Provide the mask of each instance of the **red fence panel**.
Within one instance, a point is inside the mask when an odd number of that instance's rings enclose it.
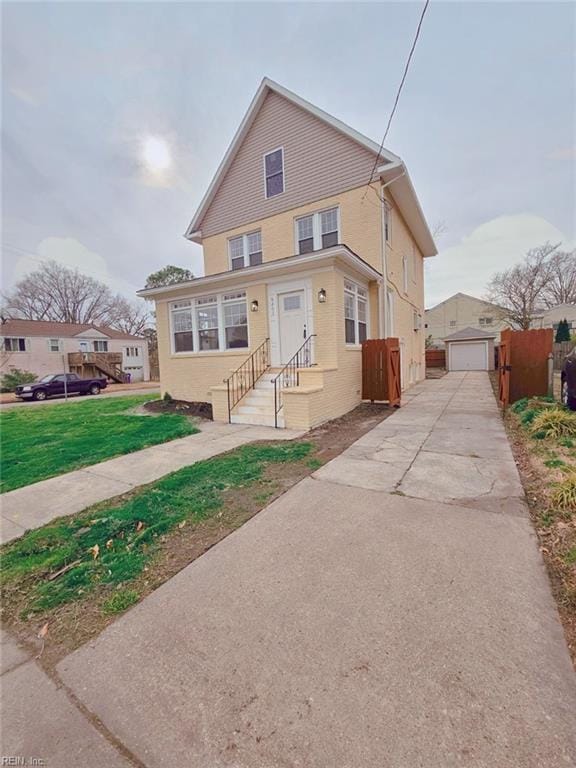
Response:
[[[445,349],[440,349],[430,348],[425,351],[425,360],[427,368],[446,368],[446,353]]]
[[[401,394],[400,351],[398,338],[389,338],[387,339],[372,339],[364,341],[362,345],[362,399],[374,401],[387,401],[392,405],[400,405]]]
[[[501,332],[501,338],[499,367],[500,377],[508,373],[509,377],[509,393],[508,402],[512,403],[524,397],[542,396],[548,394],[548,359],[553,349],[553,337],[554,333],[552,329],[536,329],[521,331],[507,329]],[[503,353],[506,357],[504,365],[502,359]]]

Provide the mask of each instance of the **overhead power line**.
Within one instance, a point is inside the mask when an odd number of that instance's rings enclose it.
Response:
[[[404,86],[411,62],[420,34],[424,18],[429,5],[430,0],[426,0],[418,24],[414,38],[405,66],[401,81],[396,94],[393,105],[379,149],[369,178],[367,184],[367,188],[372,180],[372,178],[380,160],[383,147],[389,132],[393,118],[397,108],[400,96]],[[364,196],[367,194],[365,189]]]

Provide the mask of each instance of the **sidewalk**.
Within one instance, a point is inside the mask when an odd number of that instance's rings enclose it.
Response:
[[[12,724],[5,732],[4,754],[35,754],[62,768],[77,766],[78,749],[104,749],[91,727],[116,751],[100,758],[100,765],[120,766],[125,758],[141,768],[182,765],[194,768],[309,766],[316,768],[556,768],[576,765],[576,680],[501,420],[486,374],[449,374],[441,380],[424,382],[413,389],[406,405],[310,478],[305,479],[122,616],[95,639],[60,661],[56,674],[68,697],[54,710],[26,663],[7,674],[3,701]],[[70,756],[53,743],[52,734],[71,734]],[[86,722],[76,726],[79,711]]]
[[[201,421],[199,433],[187,437],[174,440],[118,457],[5,493],[0,496],[0,543],[5,543],[22,535],[26,530],[39,527],[56,518],[78,512],[91,505],[126,492],[196,462],[230,450],[251,441],[262,440],[289,440],[302,436],[302,432],[257,426],[228,424]]]

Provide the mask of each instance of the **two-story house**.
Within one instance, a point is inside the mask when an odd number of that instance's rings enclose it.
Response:
[[[362,341],[368,338],[399,337],[403,386],[424,378],[424,302],[423,259],[437,253],[403,160],[271,80],[264,79],[185,234],[188,239],[203,246],[205,276],[184,283],[138,292],[156,303],[161,389],[182,400],[211,402],[215,419],[308,428],[353,409],[361,400]]]
[[[426,310],[425,316],[426,335],[434,347],[443,347],[445,338],[469,328],[484,332],[492,333],[498,343],[501,331],[510,327],[510,323],[506,320],[506,310],[492,303],[461,292],[459,292],[431,308]]]
[[[104,375],[112,381],[149,381],[150,373],[147,342],[145,338],[127,334],[111,328],[102,326],[21,319],[4,319],[0,328],[0,373],[8,372],[12,367],[36,374],[39,378],[47,374],[70,372],[89,377]]]

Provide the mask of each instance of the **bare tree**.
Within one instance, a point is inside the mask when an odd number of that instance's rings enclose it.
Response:
[[[3,313],[7,316],[33,320],[45,320],[70,323],[106,325],[128,333],[138,334],[142,333],[147,324],[148,312],[144,301],[139,305],[132,303],[120,294],[113,294],[109,287],[91,277],[84,275],[76,269],[69,269],[53,261],[49,261],[37,270],[31,273],[17,283],[13,290],[3,296]]]
[[[487,289],[487,297],[489,301],[500,306],[503,311],[503,319],[508,320],[512,326],[524,331],[531,327],[536,312],[544,302],[544,292],[551,283],[553,271],[551,265],[552,259],[560,244],[553,245],[547,243],[529,251],[522,262],[502,272],[496,273],[489,282]]]
[[[570,252],[557,251],[550,257],[549,266],[550,271],[549,280],[542,292],[542,303],[547,307],[552,307],[562,304],[572,304],[576,303],[576,249]]]

